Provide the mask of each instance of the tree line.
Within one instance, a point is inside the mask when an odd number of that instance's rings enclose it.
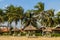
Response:
[[[28,10],[25,12],[24,13],[24,8],[20,6],[16,6],[12,5],[8,6],[4,9],[0,9],[0,24],[6,22],[8,22],[8,26],[11,26],[11,24],[14,20],[15,24],[15,28],[18,23],[18,21],[20,21],[22,26],[23,24],[25,27],[29,25],[30,24],[31,24],[36,27],[38,26],[37,22],[38,22],[43,26],[50,27],[54,27],[59,24],[60,24],[60,12],[56,13],[56,16],[54,12],[55,10],[54,9],[44,10],[44,3],[40,2],[38,2],[34,7],[34,9]]]

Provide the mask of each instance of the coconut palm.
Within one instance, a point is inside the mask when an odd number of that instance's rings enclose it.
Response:
[[[46,15],[47,15],[47,22],[48,22],[48,25],[50,27],[54,25],[53,17],[54,17],[54,10],[53,9],[51,9],[47,11],[47,14]],[[48,14],[48,15],[47,14]]]
[[[53,19],[54,15],[54,11],[50,10],[46,10],[48,11],[44,11],[42,14],[41,12],[42,20],[41,22],[44,26],[49,27],[47,26],[51,27],[54,23]]]
[[[38,12],[37,10],[38,13],[42,11],[44,11],[44,3],[40,2],[38,2],[36,6],[33,7],[36,8],[37,8]]]
[[[25,13],[24,22],[25,26],[29,26],[27,25],[31,24],[36,27],[37,27],[36,22],[36,20],[33,16],[33,12],[32,14],[31,10],[29,10]]]
[[[56,14],[57,18],[57,24],[60,24],[60,12],[59,12]]]
[[[21,6],[17,7],[16,7],[12,5],[11,5],[7,7],[6,10],[7,15],[9,24],[11,24],[13,20],[15,22],[15,26],[16,26],[18,21],[23,19],[23,16],[24,10]]]
[[[23,17],[24,9],[20,6],[18,7],[16,7],[16,12],[18,16],[17,17],[20,21],[21,26],[22,24]]]
[[[5,12],[6,10],[6,15],[8,22],[8,26],[12,26],[11,25],[13,19],[12,16],[14,15],[12,15],[15,11],[14,12],[15,9],[13,5],[9,5],[11,6],[6,7]]]
[[[2,22],[3,24],[4,22],[4,13],[2,9],[0,9],[0,27]]]
[[[37,19],[37,21],[40,21],[41,20],[41,16],[40,15],[42,15],[42,19],[44,15],[44,3],[40,2],[37,3],[37,5],[34,6],[34,8],[38,8],[36,10],[33,10],[34,14]],[[43,22],[43,21],[42,21]],[[41,22],[40,23],[41,23]]]

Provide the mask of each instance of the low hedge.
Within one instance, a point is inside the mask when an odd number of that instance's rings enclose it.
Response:
[[[50,36],[54,37],[60,37],[60,34],[59,33],[55,33]]]
[[[36,36],[42,36],[42,33],[35,33]]]
[[[27,34],[25,33],[21,33],[21,36],[25,36]]]

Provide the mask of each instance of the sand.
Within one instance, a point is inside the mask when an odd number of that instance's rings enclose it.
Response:
[[[21,37],[14,36],[16,37],[12,36],[0,36],[0,40],[60,40],[60,37],[41,37],[29,38],[31,37],[27,38],[29,37],[19,36]]]

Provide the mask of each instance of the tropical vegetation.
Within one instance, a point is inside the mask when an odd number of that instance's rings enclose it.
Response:
[[[34,6],[34,9],[28,10],[25,12],[23,7],[19,6],[16,6],[12,5],[8,6],[4,9],[0,9],[0,27],[2,23],[7,22],[8,22],[8,25],[6,26],[11,27],[11,23],[14,22],[15,22],[15,27],[18,27],[16,26],[20,20],[21,25],[24,25],[24,27],[29,26],[27,25],[31,24],[36,27],[38,27],[38,22],[40,24],[39,27],[41,26],[50,27],[54,27],[59,24],[60,24],[60,12],[59,12],[55,14],[54,12],[55,10],[54,9],[44,10],[44,3],[40,2],[38,2],[37,5]]]

